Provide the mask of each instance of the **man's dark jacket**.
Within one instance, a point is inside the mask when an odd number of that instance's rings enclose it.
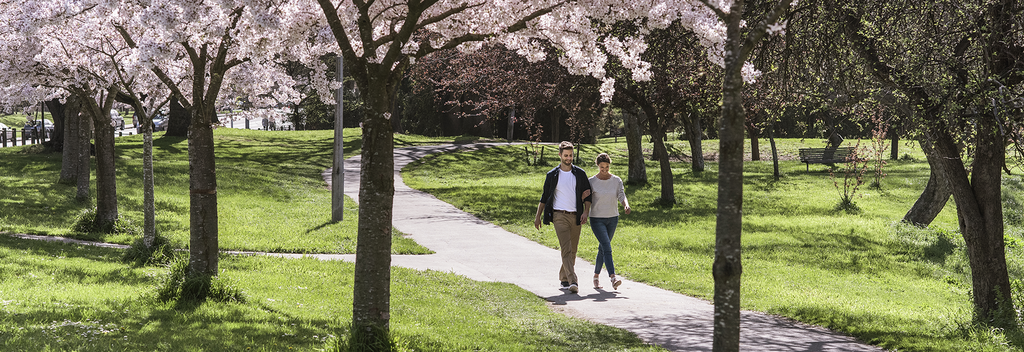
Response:
[[[553,221],[554,207],[553,209],[555,190],[558,180],[560,167],[556,167],[547,173],[540,202],[545,204],[543,222],[545,224],[549,224]],[[582,214],[584,207],[584,201],[589,202],[592,200],[592,194],[585,199],[582,198],[583,191],[592,189],[585,171],[573,164],[571,171],[576,178],[576,190],[575,194],[576,208],[576,225],[582,224]]]

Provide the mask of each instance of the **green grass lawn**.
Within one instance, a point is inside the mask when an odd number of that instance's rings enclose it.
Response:
[[[0,235],[0,351],[306,351],[329,350],[346,331],[351,316],[353,264],[312,259],[288,259],[257,256],[221,256],[221,276],[243,290],[246,303],[206,302],[198,307],[180,308],[156,299],[155,288],[167,269],[150,267],[137,268],[120,263],[121,250],[17,239]],[[392,272],[391,329],[402,351],[654,351],[659,349],[645,345],[631,333],[554,313],[536,296],[511,284],[477,282],[452,274],[395,268]]]
[[[880,190],[863,185],[854,201],[861,212],[836,211],[840,196],[824,165],[811,165],[809,173],[795,157],[799,147],[821,147],[819,140],[779,139],[782,179],[774,181],[771,161],[745,163],[742,308],[777,314],[841,331],[889,349],[921,351],[1020,350],[1020,344],[1004,345],[1007,335],[972,325],[969,269],[957,225],[954,205],[951,200],[929,229],[919,229],[898,223],[922,191],[928,177],[928,166],[917,146],[900,144],[901,161],[889,161]],[[669,208],[658,204],[661,180],[657,162],[647,161],[649,185],[628,185],[626,191],[634,213],[621,216],[613,245],[617,273],[633,279],[677,292],[710,300],[713,292],[711,268],[714,253],[717,186],[717,164],[709,161],[706,172],[694,174],[688,162],[672,163],[677,204]],[[528,166],[522,145],[428,157],[403,171],[404,182],[515,233],[555,249],[558,245],[551,226],[536,230],[532,225],[545,173],[558,163],[553,150],[546,152],[547,165]],[[589,174],[597,173],[592,159],[601,151],[613,155],[612,172],[626,179],[627,161],[624,138],[608,139],[583,147],[582,166]],[[1024,273],[1021,243],[1020,205],[1007,207],[1007,219],[1018,218],[1006,228],[1010,244],[1007,254],[1012,279],[1020,279]],[[585,225],[578,255],[593,262],[598,244]],[[1024,194],[1019,175],[1005,177],[1004,202]],[[669,150],[678,155],[690,155],[686,142],[671,140]],[[717,141],[706,141],[703,147],[707,155],[717,155]],[[761,142],[761,159],[771,160],[770,147],[766,139]]]
[[[206,302],[198,307],[182,308],[156,299],[156,289],[168,268],[130,266],[119,262],[122,250],[17,239],[0,235],[0,351],[245,351],[330,350],[346,332],[351,317],[353,264],[318,260],[222,255],[219,274],[245,293],[246,303]],[[319,174],[330,164],[332,131],[270,132],[218,129],[215,134],[217,145],[220,244],[222,249],[303,252],[354,253],[357,207],[349,199],[345,222],[329,224],[330,195]],[[542,299],[511,284],[477,282],[452,274],[394,268],[392,274],[391,329],[400,351],[645,351],[662,349],[648,346],[629,332],[576,319],[551,311]],[[66,235],[76,216],[90,205],[73,201],[74,188],[54,184],[61,158],[31,146],[0,149],[0,231]],[[188,242],[187,141],[158,135],[155,149],[159,232],[182,245]],[[122,217],[141,224],[141,136],[118,138],[117,147],[119,205]],[[453,141],[442,138],[395,135],[397,147]],[[394,247],[395,253],[423,253],[427,250],[396,233]],[[361,146],[358,130],[345,130],[346,156],[358,154]],[[125,235],[111,235],[99,239],[127,244],[136,238]]]
[[[217,163],[219,234],[220,248],[227,250],[313,253],[355,253],[357,205],[347,198],[344,222],[330,223],[331,194],[320,174],[331,166],[333,131],[255,131],[221,128],[215,134]],[[76,203],[74,186],[55,184],[61,165],[61,154],[41,152],[41,146],[0,148],[0,210],[0,231],[68,236],[76,217],[92,205]],[[188,241],[189,214],[187,140],[179,137],[165,137],[161,131],[154,139],[157,232],[184,246]],[[118,206],[121,217],[142,226],[142,135],[118,137],[116,148]],[[447,142],[452,140],[417,136],[395,135],[396,147]],[[396,233],[393,249],[395,253],[416,254],[429,251]],[[346,129],[345,134],[345,156],[357,155],[361,150],[361,137],[358,129]],[[135,238],[127,235],[109,235],[98,239],[108,242],[130,244]],[[95,194],[95,173],[91,193]]]
[[[19,114],[0,115],[0,123],[2,123],[10,128],[21,129],[24,125],[27,120],[26,115],[22,113],[17,113]],[[49,118],[49,116],[46,117]]]

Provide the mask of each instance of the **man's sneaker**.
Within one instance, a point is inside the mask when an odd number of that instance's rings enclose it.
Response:
[[[569,282],[562,281],[564,282],[560,282],[560,289],[563,290],[567,290],[571,287],[570,286]]]
[[[572,283],[569,287],[569,291],[572,293],[578,293],[579,289],[578,290],[578,286],[576,283]]]

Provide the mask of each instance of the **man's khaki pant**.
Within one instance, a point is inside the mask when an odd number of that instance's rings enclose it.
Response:
[[[566,213],[557,211],[554,213],[553,222],[554,228],[559,241],[562,260],[562,265],[558,275],[561,282],[578,283],[574,267],[575,266],[577,250],[582,226],[576,224],[576,217],[575,213]]]

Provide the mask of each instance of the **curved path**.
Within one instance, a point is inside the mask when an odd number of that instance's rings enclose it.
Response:
[[[549,248],[479,219],[426,193],[409,188],[402,180],[400,170],[410,163],[431,153],[481,149],[500,144],[471,144],[410,147],[395,150],[395,192],[393,225],[421,245],[437,253],[430,255],[392,255],[392,265],[422,270],[427,269],[456,273],[476,280],[505,282],[515,284],[549,301],[561,312],[592,321],[632,331],[646,342],[656,344],[673,351],[711,351],[713,306],[708,302],[626,279],[617,292],[592,288],[589,279],[593,264],[577,258],[576,270],[586,279],[577,295],[559,289],[556,275],[561,262],[558,250]],[[763,313],[744,311],[742,315],[741,351],[883,351],[878,348],[826,329]],[[358,155],[345,161],[345,193],[358,201],[359,159]],[[330,259],[354,260],[354,255],[334,256]],[[325,180],[330,183],[330,169],[324,173]],[[552,226],[544,226],[544,230],[554,235]]]

